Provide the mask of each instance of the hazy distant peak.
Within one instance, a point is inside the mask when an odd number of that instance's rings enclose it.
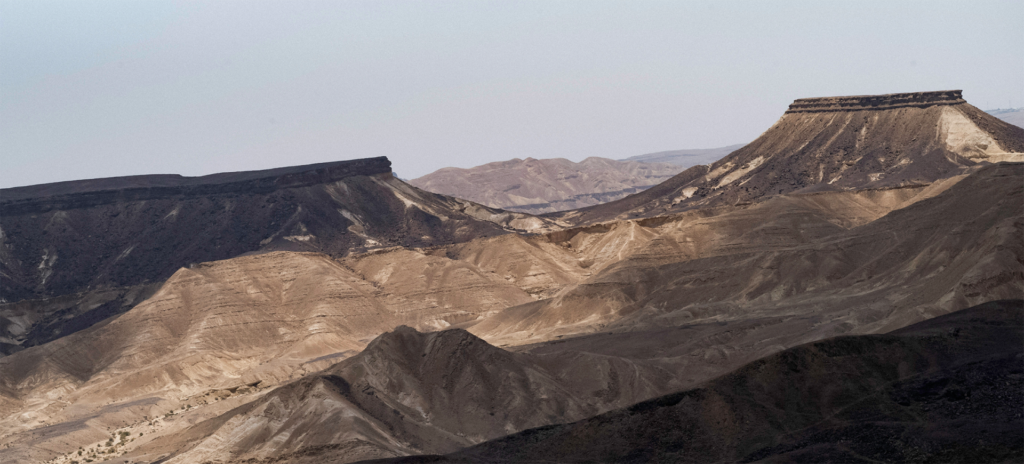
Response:
[[[1006,109],[1002,109],[986,110],[985,112],[998,118],[1007,123],[1020,127],[1024,127],[1024,108],[1008,108]]]
[[[712,163],[742,147],[746,144],[736,144],[728,146],[716,148],[702,149],[688,149],[664,151],[635,156],[627,158],[623,161],[636,161],[654,163],[667,163],[679,166],[683,168],[687,168],[698,165]]]
[[[589,157],[578,163],[564,158],[538,159],[529,157],[489,163],[471,168],[445,168],[409,182],[425,190],[463,198],[489,206],[523,212],[538,213],[577,208],[614,200],[664,181],[679,172],[682,168],[670,164],[632,161],[620,161],[598,157]]]

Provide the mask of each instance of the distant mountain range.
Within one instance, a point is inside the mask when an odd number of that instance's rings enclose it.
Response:
[[[577,163],[566,159],[537,159],[529,158],[490,163],[472,168],[444,168],[408,182],[413,185],[428,191],[462,198],[493,207],[534,214],[568,210],[610,202],[641,191],[666,180],[683,170],[692,166],[711,163],[744,145],[733,145],[727,147],[707,149],[675,150],[636,156],[622,160],[592,157]]]
[[[652,163],[666,163],[686,168],[698,165],[710,164],[716,161],[742,147],[746,144],[737,144],[724,147],[707,149],[690,149],[666,151],[653,153],[626,158],[624,161],[636,161]]]
[[[990,114],[1008,123],[1024,128],[1024,108],[1012,108],[1008,109],[1002,109],[986,110],[986,113]]]
[[[490,163],[468,169],[456,168],[445,168],[408,182],[422,189],[469,200],[493,207],[535,214],[578,208],[612,201],[643,190],[667,180],[683,169],[674,164],[633,161],[618,161],[605,158],[591,157],[577,163],[566,159],[537,159],[529,158]]]

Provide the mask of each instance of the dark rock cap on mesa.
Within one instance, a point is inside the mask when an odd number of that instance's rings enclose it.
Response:
[[[923,108],[936,105],[958,105],[966,102],[962,97],[962,90],[946,90],[940,91],[902,93],[879,95],[845,96],[796,99],[785,113],[826,112],[861,110],[879,110],[912,107]]]

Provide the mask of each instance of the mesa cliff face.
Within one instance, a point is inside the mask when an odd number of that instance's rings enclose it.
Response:
[[[144,176],[80,181],[7,189],[0,192],[0,344],[6,354],[23,346],[33,346],[91,325],[125,310],[153,293],[157,285],[179,269],[197,263],[226,259],[247,253],[279,250],[314,251],[337,257],[358,251],[390,246],[427,246],[507,233],[514,228],[541,224],[538,220],[419,190],[393,177],[386,157],[251,172],[227,173],[195,178],[176,176]]]
[[[742,204],[781,194],[794,194],[826,191],[894,188],[927,184],[963,173],[964,169],[979,163],[1024,160],[1024,130],[1006,123],[964,102],[959,90],[870,96],[797,99],[773,126],[753,142],[710,165],[691,168],[653,188],[617,201],[575,211],[549,215],[568,224],[586,224],[610,220],[653,216],[702,207]]]

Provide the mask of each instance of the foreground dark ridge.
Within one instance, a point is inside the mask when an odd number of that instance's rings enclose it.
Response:
[[[569,424],[535,428],[443,456],[417,456],[376,462],[411,463],[446,462],[983,462],[1020,462],[1024,457],[1024,418],[1019,406],[1024,403],[1024,300],[1007,300],[988,303],[926,321],[883,335],[837,337],[792,348],[749,364],[702,387],[665,396]]]
[[[789,107],[786,113],[820,113],[840,111],[863,110],[879,110],[912,107],[923,108],[935,105],[958,105],[966,102],[962,97],[962,90],[939,91],[902,93],[880,95],[804,98],[795,100]]]
[[[362,352],[329,368],[281,386],[262,397],[175,434],[158,438],[122,458],[135,463],[175,459],[180,462],[263,463],[349,462],[360,459],[423,453],[447,453],[516,431],[560,421],[586,417],[652,396],[649,385],[659,376],[650,369],[610,357],[576,353],[558,356],[536,356],[502,350],[460,328],[425,334],[403,325],[374,339]],[[580,378],[570,374],[581,363],[595,375]],[[228,441],[236,445],[222,450],[214,444]],[[643,375],[644,382],[629,382],[632,375]]]

